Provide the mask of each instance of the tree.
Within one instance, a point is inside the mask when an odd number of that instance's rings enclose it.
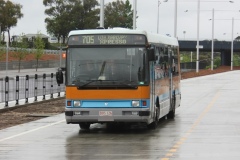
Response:
[[[45,43],[44,42],[42,39],[41,34],[39,31],[35,39],[34,40],[34,46],[35,50],[34,57],[36,60],[36,72],[38,68],[38,64],[39,60],[42,56],[44,52]]]
[[[235,39],[235,41],[240,41],[240,36],[237,36]]]
[[[97,0],[83,0],[85,1],[77,0],[70,0],[66,1],[60,0],[62,1],[56,0],[43,0],[43,3],[47,8],[44,13],[50,16],[45,19],[45,23],[47,24],[47,32],[51,35],[57,37],[59,41],[61,36],[62,38],[63,36],[63,42],[65,42],[65,38],[67,37],[69,32],[72,30],[81,29],[92,28],[96,28],[98,25],[99,13],[99,9],[95,9],[98,4]]]
[[[105,28],[112,27],[116,27],[131,28],[132,30],[133,26],[133,12],[132,7],[129,1],[130,0],[126,0],[125,4],[122,0],[118,0],[115,2],[111,2],[106,5],[105,10]]]
[[[26,57],[28,53],[27,51],[28,45],[27,41],[25,41],[23,37],[25,35],[23,34],[22,34],[19,39],[19,42],[16,42],[15,47],[16,47],[16,51],[14,52],[13,52],[12,56],[18,60],[18,72],[20,72],[21,65],[21,61]]]
[[[21,10],[22,6],[19,4],[15,4],[10,1],[0,0],[0,9],[1,29],[1,33],[7,32],[8,34],[8,39],[10,43],[10,31],[11,27],[13,27],[17,25],[18,18],[19,19],[23,17],[23,13],[22,15]]]

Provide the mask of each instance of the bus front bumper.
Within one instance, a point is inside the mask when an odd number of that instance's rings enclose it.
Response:
[[[77,124],[81,122],[97,123],[114,122],[131,122],[129,123],[136,122],[141,122],[146,123],[148,124],[152,122],[151,117],[151,112],[147,109],[133,109],[135,108],[129,109],[121,109],[123,110],[115,109],[111,109],[107,108],[103,109],[72,109],[66,108],[65,115],[67,124],[68,123],[73,123]]]

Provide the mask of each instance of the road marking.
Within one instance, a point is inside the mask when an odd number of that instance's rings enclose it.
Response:
[[[37,131],[41,129],[42,129],[52,126],[56,125],[60,123],[65,122],[65,119],[54,123],[53,123],[43,126],[37,128],[27,131],[14,135],[6,138],[0,139],[0,143],[1,142],[11,139],[24,135],[30,133]]]
[[[178,148],[180,148],[183,143],[184,143],[194,130],[199,124],[204,117],[209,111],[212,107],[214,103],[215,103],[219,96],[219,91],[213,98],[212,100],[204,110],[195,121],[192,125],[188,131],[186,131],[185,135],[178,140],[170,149],[167,153],[164,158],[161,158],[161,160],[170,160],[171,157],[173,157],[174,153],[177,152]]]

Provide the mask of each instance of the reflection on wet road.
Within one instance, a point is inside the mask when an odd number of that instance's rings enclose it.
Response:
[[[223,159],[240,160],[240,125],[240,109],[239,105],[240,101],[240,82],[239,84],[240,74],[239,70],[231,72],[198,78],[182,80],[182,100],[181,107],[177,109],[175,120],[161,120],[156,130],[148,130],[145,125],[135,126],[122,126],[108,127],[103,124],[92,124],[90,130],[80,130],[78,125],[66,125],[63,114],[29,123],[2,130],[0,130],[0,159],[9,160],[17,159],[32,160],[48,160],[52,159],[65,160],[95,160],[125,159],[134,160],[146,159],[167,160],[221,160]]]

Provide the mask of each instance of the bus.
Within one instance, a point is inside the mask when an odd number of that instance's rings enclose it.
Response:
[[[144,123],[148,128],[152,129],[156,128],[160,119],[166,117],[170,119],[174,118],[176,108],[180,106],[181,95],[180,84],[180,65],[178,40],[172,37],[155,34],[140,30],[123,29],[117,28],[115,29],[76,30],[70,32],[68,38],[66,56],[65,82],[66,88],[66,100],[65,115],[67,124],[79,124],[81,129],[89,129],[91,124],[96,123],[101,123],[114,124],[119,123],[140,124]],[[58,83],[64,83],[61,69],[56,77]]]

